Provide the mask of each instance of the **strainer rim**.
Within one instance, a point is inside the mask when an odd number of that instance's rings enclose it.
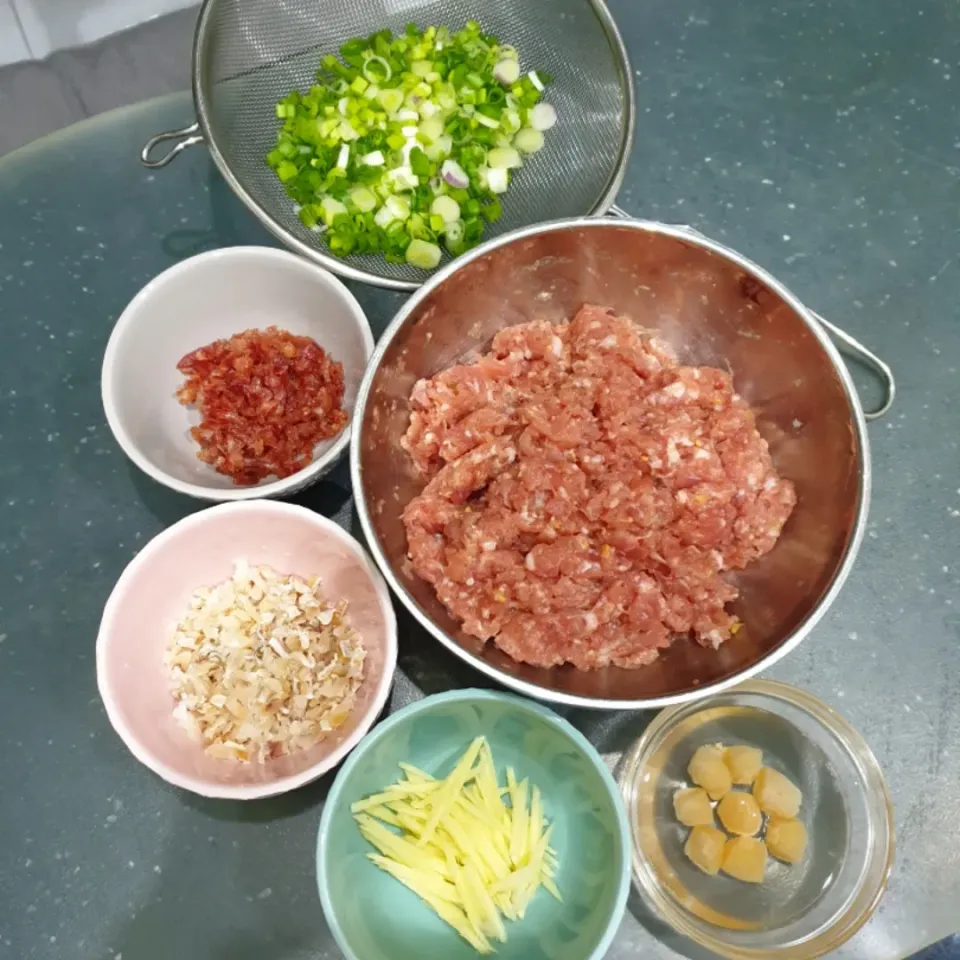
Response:
[[[407,292],[416,291],[442,268],[429,272],[420,282],[387,277],[352,265],[347,258],[336,257],[321,247],[304,242],[280,223],[247,192],[234,173],[219,147],[210,122],[206,96],[202,94],[201,74],[203,42],[209,30],[213,7],[221,0],[203,0],[196,24],[191,54],[191,85],[197,122],[205,144],[216,167],[233,192],[270,233],[288,248],[344,279],[354,280],[384,289]],[[613,206],[625,176],[633,146],[636,121],[636,93],[633,69],[623,37],[605,0],[584,0],[593,10],[610,43],[617,71],[621,74],[626,122],[622,126],[617,160],[607,183],[598,200],[581,216],[590,217],[604,216]],[[460,257],[455,257],[449,262],[456,262]]]

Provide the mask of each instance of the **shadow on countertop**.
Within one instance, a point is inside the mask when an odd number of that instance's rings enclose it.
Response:
[[[960,960],[960,934],[954,934],[905,959],[907,960]]]

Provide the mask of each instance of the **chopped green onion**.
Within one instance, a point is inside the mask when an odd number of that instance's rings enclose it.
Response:
[[[399,196],[393,195],[388,197],[384,205],[390,212],[393,219],[402,221],[407,219],[410,215],[410,205],[405,199]]]
[[[482,213],[485,219],[489,222],[494,222],[499,219],[502,214],[502,203],[497,199],[494,200],[482,208]]]
[[[490,150],[487,157],[487,161],[490,167],[494,169],[508,169],[518,167],[522,165],[522,161],[518,150],[511,147],[497,148]]]
[[[469,187],[470,181],[466,173],[460,164],[456,160],[449,159],[445,160],[441,168],[441,175],[446,183],[450,186],[457,189],[465,189]]]
[[[364,77],[368,82],[373,83],[378,82],[382,83],[389,82],[392,76],[392,70],[388,61],[383,57],[376,55],[372,55],[364,61],[362,69]]]
[[[508,190],[512,171],[523,166],[522,157],[543,148],[544,132],[556,123],[556,111],[539,100],[550,77],[538,71],[521,72],[519,53],[470,21],[458,31],[412,24],[396,37],[386,28],[369,37],[350,40],[339,49],[342,60],[330,53],[322,58],[316,84],[305,92],[293,91],[276,103],[277,141],[265,159],[290,196],[296,217],[338,256],[378,253],[390,261],[432,270],[439,262],[442,244],[454,256],[480,242],[486,225],[499,219],[503,211],[499,196]]]
[[[357,209],[363,212],[369,212],[375,209],[377,205],[377,199],[373,193],[367,188],[363,187],[358,187],[351,191],[349,195],[350,200]]]
[[[507,169],[490,169],[487,173],[487,186],[491,193],[499,195],[505,193],[509,185],[509,175]]]
[[[391,210],[386,206],[382,206],[377,212],[374,218],[374,222],[377,227],[384,229],[396,220]]]
[[[462,242],[464,234],[464,226],[462,221],[458,221],[447,225],[444,235],[444,242],[450,252],[457,254],[463,251],[464,247]]]
[[[420,147],[415,147],[410,151],[409,160],[412,173],[419,178],[429,178],[434,172],[434,165]]]
[[[544,136],[541,131],[530,128],[526,128],[518,132],[514,140],[517,150],[527,154],[531,154],[539,151],[544,145]]]
[[[400,90],[394,89],[382,89],[378,97],[381,105],[387,113],[395,113],[403,106],[404,96]]]
[[[493,69],[493,75],[498,82],[506,86],[516,83],[520,75],[520,68],[517,59],[513,58],[506,58],[499,61]]]
[[[348,213],[345,205],[332,197],[325,197],[321,204],[324,221],[328,226],[332,226],[337,216]]]
[[[529,113],[529,123],[532,128],[539,131],[546,131],[550,129],[555,125],[557,118],[556,112],[554,108],[548,104],[543,103],[539,103],[532,108]]]
[[[442,121],[434,116],[421,121],[419,128],[419,135],[428,143],[436,142],[444,133],[444,126]]]
[[[430,208],[431,214],[441,217],[442,223],[447,223],[459,220],[460,216],[460,207],[456,200],[446,195],[439,195],[432,203]]]
[[[285,160],[278,165],[276,169],[277,175],[282,182],[286,183],[299,175],[299,170],[295,164],[287,160]]]
[[[406,261],[412,265],[427,270],[433,269],[438,265],[441,258],[441,250],[436,244],[419,239],[413,239],[406,250]]]

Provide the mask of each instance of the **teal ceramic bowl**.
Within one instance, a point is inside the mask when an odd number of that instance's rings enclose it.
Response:
[[[630,882],[630,831],[619,791],[599,754],[575,728],[551,711],[535,703],[501,693],[473,690],[460,690],[425,698],[388,717],[359,743],[341,769],[328,796],[320,822],[317,852],[318,885],[324,913],[337,943],[348,960],[472,960],[479,955],[408,889],[373,865],[365,856],[373,850],[361,836],[350,812],[351,804],[388,786],[400,776],[398,761],[407,761],[437,776],[445,776],[475,736],[488,738],[502,783],[507,765],[541,789],[545,816],[555,825],[552,843],[560,858],[556,881],[565,901],[561,905],[541,888],[521,921],[507,923],[508,943],[495,943],[497,960],[600,960],[607,951],[623,916]]]

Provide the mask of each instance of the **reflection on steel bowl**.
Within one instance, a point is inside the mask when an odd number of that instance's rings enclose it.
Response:
[[[826,612],[849,572],[862,536],[869,495],[869,457],[864,416],[840,356],[812,315],[770,275],[737,254],[688,230],[653,223],[582,219],[532,227],[489,242],[440,273],[409,300],[386,331],[369,366],[358,399],[351,461],[357,509],[375,557],[400,598],[427,630],[464,660],[510,687],[540,699],[603,708],[651,707],[700,697],[759,672],[795,647]],[[535,320],[565,321],[585,303],[600,303],[635,320],[672,347],[681,362],[730,369],[737,390],[755,412],[760,433],[768,443],[777,472],[795,485],[799,503],[774,550],[732,577],[740,595],[730,610],[744,626],[716,652],[691,642],[676,643],[644,670],[609,667],[585,673],[568,666],[545,668],[515,662],[502,651],[462,632],[438,600],[432,586],[417,577],[410,566],[402,510],[421,491],[424,481],[400,443],[410,421],[409,400],[415,383],[484,350],[500,328]]]

